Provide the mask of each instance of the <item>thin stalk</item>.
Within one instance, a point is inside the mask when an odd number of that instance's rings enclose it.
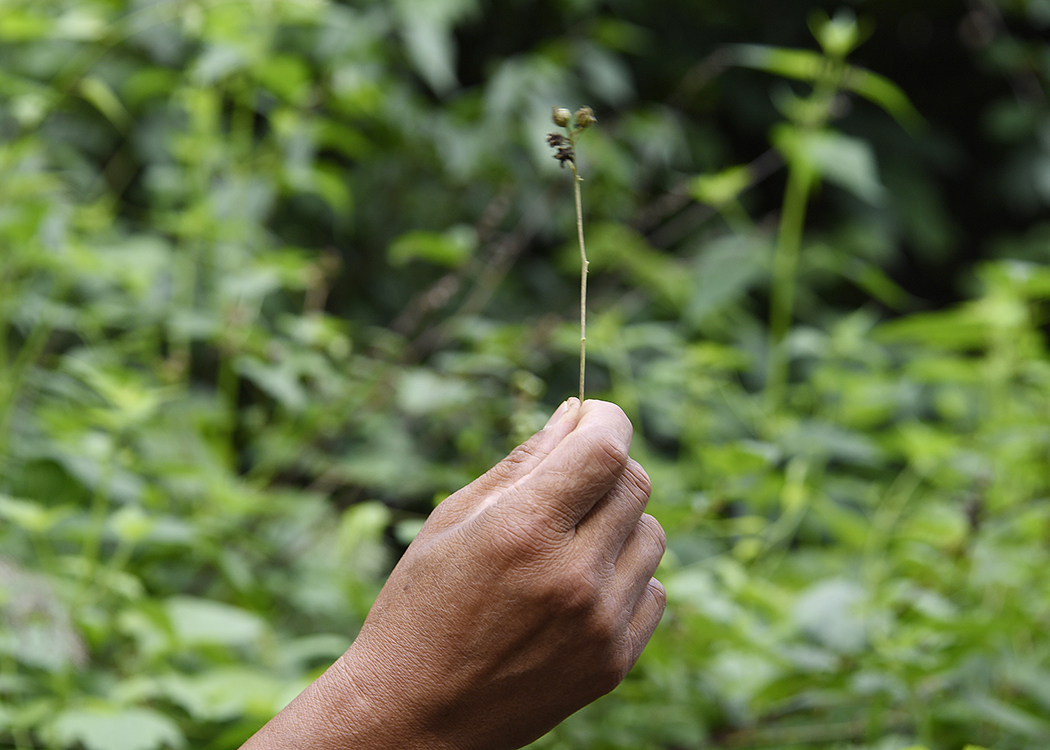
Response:
[[[788,173],[773,262],[770,306],[769,343],[765,389],[767,413],[772,418],[784,403],[789,377],[790,362],[786,348],[786,339],[791,327],[794,304],[797,269],[811,187],[817,174],[807,158],[787,157]],[[811,135],[824,127],[833,114],[834,102],[844,74],[844,64],[841,58],[831,58],[807,103],[808,114],[796,120],[795,125],[802,134]]]
[[[588,270],[589,262],[586,255],[583,226],[582,203],[580,183],[582,182],[574,163],[570,163],[574,178],[574,189],[578,236],[581,260],[580,299],[580,362],[579,385],[579,398],[582,404],[584,400],[586,360],[586,309]]]
[[[807,208],[810,179],[809,169],[795,165],[790,168],[774,254],[770,308],[770,342],[767,365],[766,392],[771,414],[782,405],[788,379],[789,361],[786,349],[786,338],[791,326],[795,292],[795,279]]]
[[[581,260],[580,303],[580,357],[579,396],[581,403],[585,396],[586,350],[586,308],[588,261],[585,248],[580,184],[582,180],[577,169],[575,145],[578,135],[597,121],[591,108],[583,106],[574,115],[564,108],[555,108],[552,112],[553,123],[565,130],[565,135],[557,133],[548,133],[547,142],[551,147],[556,149],[555,157],[562,166],[569,164],[573,176],[578,238]]]

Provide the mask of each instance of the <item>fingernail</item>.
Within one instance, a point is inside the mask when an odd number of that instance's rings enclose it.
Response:
[[[576,427],[579,421],[581,408],[581,403],[578,398],[569,398],[565,403],[565,409],[558,420],[555,426],[565,431],[565,434],[572,432]]]

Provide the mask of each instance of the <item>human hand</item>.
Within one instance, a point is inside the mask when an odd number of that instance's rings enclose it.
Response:
[[[570,714],[614,688],[635,663],[661,617],[666,602],[663,587],[652,576],[665,549],[665,537],[657,521],[643,512],[650,492],[649,479],[640,465],[627,457],[633,428],[621,409],[607,402],[569,400],[556,411],[547,426],[485,475],[439,504],[394,570],[375,603],[357,639],[343,657],[244,748],[446,748],[488,750],[518,748],[540,736]]]

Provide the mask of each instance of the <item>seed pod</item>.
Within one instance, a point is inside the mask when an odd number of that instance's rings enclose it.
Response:
[[[575,114],[575,123],[578,128],[584,129],[597,122],[596,118],[592,109],[587,106],[579,108]]]
[[[552,116],[553,122],[560,127],[565,127],[570,123],[571,113],[567,108],[559,107],[553,109]]]

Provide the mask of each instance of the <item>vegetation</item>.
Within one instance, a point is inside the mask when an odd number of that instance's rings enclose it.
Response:
[[[0,0],[0,747],[101,750],[234,749],[347,647],[390,567],[434,503],[489,467],[577,388],[578,254],[571,186],[544,141],[553,106],[591,104],[599,120],[580,155],[591,266],[588,395],[619,402],[638,426],[634,451],[653,477],[652,511],[668,530],[668,612],[640,664],[621,687],[535,744],[539,748],[629,749],[960,750],[972,742],[999,750],[1042,750],[1050,733],[1050,546],[1050,265],[1050,8],[1044,0],[973,0],[965,4],[771,0],[650,3],[642,0]]]

